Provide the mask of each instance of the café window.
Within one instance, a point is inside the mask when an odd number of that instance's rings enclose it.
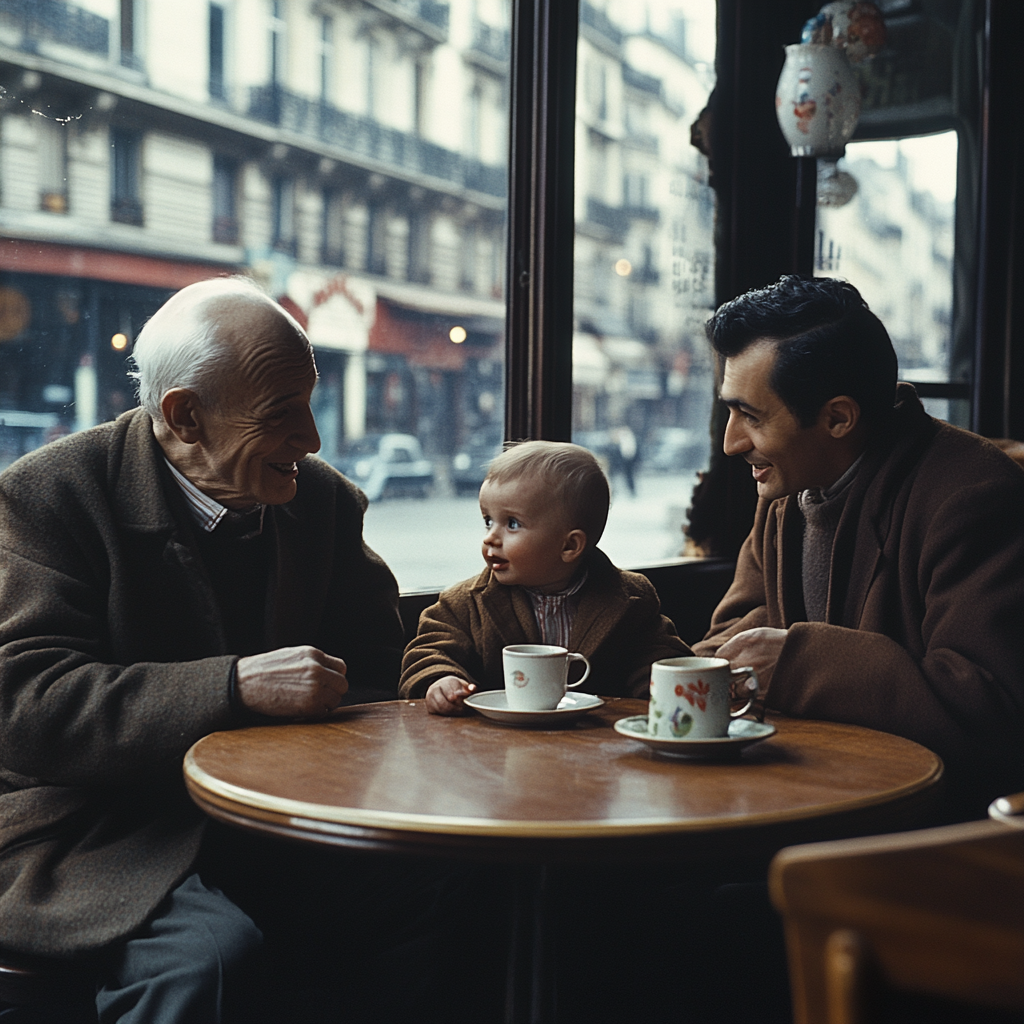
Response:
[[[52,213],[66,213],[68,209],[67,152],[67,125],[50,118],[40,117],[36,119],[37,146],[39,177],[39,209]]]
[[[209,73],[208,86],[210,98],[220,100],[226,100],[225,65],[225,26],[226,14],[223,4],[210,2],[208,24],[208,61]]]
[[[346,266],[345,225],[345,207],[344,196],[341,190],[328,188],[323,195],[323,247],[322,260],[326,265]]]
[[[213,164],[213,241],[231,244],[237,243],[239,236],[239,228],[237,216],[237,198],[238,164],[235,159],[215,154]]]
[[[268,26],[269,30],[270,80],[271,85],[276,86],[283,84],[285,71],[287,37],[286,4],[281,0],[271,0],[270,5]]]
[[[323,15],[320,19],[318,47],[319,53],[319,87],[320,99],[325,102],[329,101],[331,94],[334,70],[334,22],[331,17]]]
[[[275,251],[294,255],[297,246],[296,225],[296,184],[293,178],[286,176],[277,176],[272,179],[271,187],[272,203],[272,246]]]
[[[137,44],[140,35],[139,12],[136,0],[120,0],[119,7],[119,24],[120,62],[124,67],[138,70],[142,70],[142,63],[138,53]]]
[[[859,289],[868,304],[887,327],[899,359],[899,378],[917,384],[929,413],[964,426],[970,425],[967,397],[935,397],[936,388],[951,385],[966,368],[954,366],[952,347],[955,215],[958,147],[957,133],[953,130],[927,136],[850,143],[838,167],[843,205],[819,205],[815,253],[815,274],[846,278]]]
[[[594,451],[612,481],[612,508],[601,546],[617,564],[628,567],[658,562],[679,555],[683,541],[681,530],[697,472],[706,468],[710,450],[708,430],[715,376],[702,325],[713,308],[714,204],[706,158],[690,144],[690,127],[706,104],[714,80],[715,8],[701,0],[655,3],[634,11],[629,5],[599,7],[585,1],[580,4],[575,172],[575,266],[572,439]]]
[[[143,210],[140,185],[142,137],[137,131],[114,127],[110,132],[111,170],[111,219],[118,222],[141,226],[143,222]]]

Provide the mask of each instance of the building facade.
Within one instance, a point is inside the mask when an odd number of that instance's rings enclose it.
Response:
[[[314,402],[328,459],[368,431],[414,433],[431,456],[442,461],[475,436],[500,437],[503,402],[505,236],[509,41],[507,0],[179,0],[5,0],[0,13],[0,465],[51,437],[112,417],[135,403],[124,369],[145,318],[176,288],[219,273],[251,273],[305,325],[316,349],[321,378]],[[641,437],[655,425],[689,423],[702,434],[711,393],[711,372],[700,326],[712,303],[712,201],[704,158],[689,144],[689,127],[705,102],[710,83],[686,52],[683,33],[624,32],[601,6],[582,3],[577,126],[575,426],[584,432],[628,425]]]

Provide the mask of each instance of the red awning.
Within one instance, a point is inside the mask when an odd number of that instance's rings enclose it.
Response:
[[[179,290],[189,284],[236,271],[238,267],[171,260],[163,258],[20,239],[0,238],[0,270],[17,272],[92,279]]]

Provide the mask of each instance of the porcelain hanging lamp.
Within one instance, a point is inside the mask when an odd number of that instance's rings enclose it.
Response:
[[[859,81],[852,64],[868,60],[884,46],[885,30],[881,13],[873,3],[833,0],[805,25],[801,42],[786,46],[786,59],[777,85],[775,101],[778,121],[793,157],[818,157],[818,202],[823,205],[839,206],[849,201],[857,190],[856,181],[836,165],[855,129],[859,118],[861,102]]]
[[[830,157],[834,159],[840,157],[856,126],[860,111],[860,95],[856,75],[843,50],[828,44],[800,43],[786,46],[786,60],[776,90],[776,111],[780,127],[794,157]]]

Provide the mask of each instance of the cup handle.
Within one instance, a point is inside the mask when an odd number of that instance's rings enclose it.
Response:
[[[756,673],[753,667],[747,666],[729,670],[733,678],[744,676],[750,677],[752,679],[754,686],[750,699],[741,709],[734,711],[730,711],[730,718],[737,718],[747,713],[754,703],[759,693],[759,681]]]
[[[568,653],[567,659],[571,661],[582,661],[585,666],[585,671],[582,677],[572,684],[567,684],[567,688],[574,688],[580,685],[589,677],[590,671],[590,666],[586,657],[578,653]]]

